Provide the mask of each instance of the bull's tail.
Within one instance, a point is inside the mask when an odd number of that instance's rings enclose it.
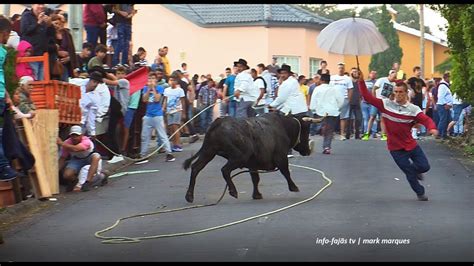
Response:
[[[186,170],[190,167],[191,163],[199,156],[200,152],[200,149],[198,152],[188,159],[185,160],[183,164],[183,168]]]

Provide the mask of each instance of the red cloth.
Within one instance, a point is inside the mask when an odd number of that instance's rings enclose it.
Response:
[[[102,4],[84,4],[83,9],[83,23],[84,25],[93,26],[99,26],[102,24],[106,23],[106,15],[103,7]]]
[[[402,150],[410,151],[417,147],[417,142],[413,138],[411,134],[411,128],[417,123],[421,123],[426,127],[428,131],[432,129],[436,129],[436,126],[430,117],[426,116],[419,107],[410,103],[401,106],[388,99],[379,99],[373,96],[368,90],[364,81],[359,81],[359,90],[361,94],[366,102],[375,106],[382,114],[382,118],[385,124],[387,139],[387,146],[389,151]]]
[[[137,91],[142,89],[147,83],[148,79],[148,68],[146,67],[141,67],[141,68],[129,74],[125,77],[130,83],[130,91],[129,89],[130,95],[131,95]]]

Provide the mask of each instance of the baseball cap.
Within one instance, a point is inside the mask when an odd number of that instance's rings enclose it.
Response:
[[[82,135],[82,130],[81,126],[77,125],[75,125],[71,127],[69,135]]]

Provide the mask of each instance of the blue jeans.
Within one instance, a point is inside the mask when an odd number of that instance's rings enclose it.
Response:
[[[439,122],[437,126],[437,129],[438,127],[440,137],[447,137],[447,128],[448,124],[450,121],[450,110],[446,110],[444,106],[444,105],[437,104],[437,110],[439,117]]]
[[[237,102],[236,114],[236,118],[240,118],[255,117],[256,114],[254,109],[251,107],[253,103],[252,101],[239,101],[241,102]]]
[[[117,26],[118,41],[116,49],[114,53],[113,60],[112,64],[114,65],[118,64],[119,60],[120,53],[122,53],[121,65],[122,64],[128,64],[129,42],[130,44],[131,36],[131,24],[118,23]]]
[[[234,117],[236,117],[237,109],[237,102],[235,101],[229,101],[228,104],[228,112],[229,116]]]
[[[423,151],[419,145],[417,145],[416,148],[410,151],[401,150],[395,151],[389,151],[398,166],[406,175],[407,180],[415,193],[419,196],[425,194],[424,188],[419,182],[417,178],[418,174],[427,172],[430,168],[427,158]]]
[[[200,127],[203,132],[206,132],[209,126],[212,122],[213,114],[213,108],[210,108],[200,114]]]
[[[99,26],[94,26],[84,25],[84,27],[86,31],[86,36],[87,42],[91,43],[94,49],[91,51],[94,51],[95,47],[97,44],[99,37],[99,36],[101,29]]]
[[[461,111],[461,115],[460,113],[459,118],[454,126],[454,133],[457,134],[463,134],[464,132],[464,121],[465,111],[464,113],[462,109]]]
[[[157,132],[157,139],[163,143],[165,148],[166,152],[171,153],[171,149],[164,123],[164,119],[163,116],[156,116],[154,117],[144,116],[143,119],[141,137],[141,150],[140,152],[141,156],[147,155],[148,148],[151,138],[151,134],[153,127]]]
[[[43,62],[31,62],[30,65],[32,69],[36,80],[44,80],[44,69]]]
[[[371,112],[371,107],[373,106],[365,102],[362,102],[361,105],[363,120],[363,132],[366,133],[370,133],[367,127],[368,127],[368,122],[370,118]],[[377,132],[377,123],[375,119],[374,122],[372,125],[372,132],[375,133]]]
[[[3,147],[3,121],[0,125],[0,169],[2,169],[6,166],[9,165],[9,162],[5,155]],[[3,119],[3,114],[6,106],[5,99],[6,98],[0,98],[0,115]]]

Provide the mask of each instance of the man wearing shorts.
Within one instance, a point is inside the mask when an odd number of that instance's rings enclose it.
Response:
[[[344,75],[345,69],[345,63],[338,63],[338,74],[331,76],[330,85],[334,86],[337,90],[338,88],[344,96],[344,101],[342,106],[340,110],[340,130],[341,140],[346,140],[346,136],[345,132],[347,127],[347,121],[350,115],[350,105],[349,101],[352,97],[353,89],[353,85],[352,81],[349,76]]]
[[[179,77],[176,75],[170,75],[169,81],[170,87],[165,89],[164,92],[165,99],[164,102],[164,108],[167,114],[167,121],[169,128],[170,135],[176,133],[172,139],[173,144],[172,148],[171,148],[173,152],[180,152],[183,150],[180,141],[180,133],[178,130],[181,124],[181,117],[184,116],[185,96],[184,90],[180,87],[179,82]]]

